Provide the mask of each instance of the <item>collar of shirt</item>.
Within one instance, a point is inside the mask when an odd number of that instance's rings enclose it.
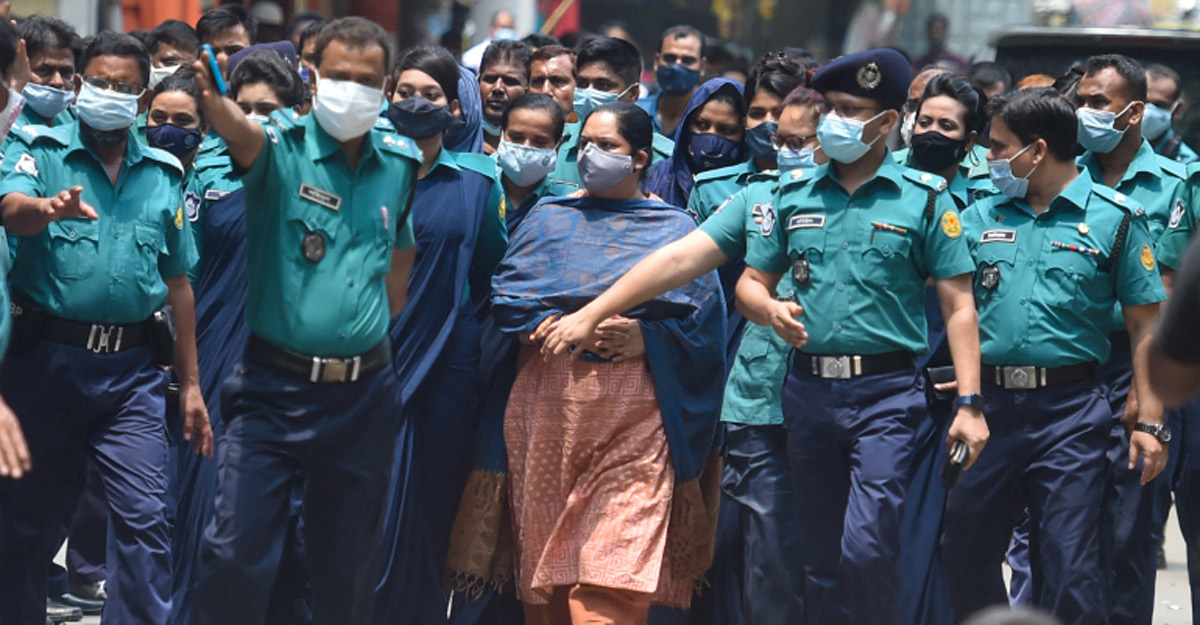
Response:
[[[874,175],[860,186],[856,193],[875,185],[877,180],[886,182],[898,189],[902,188],[903,166],[899,164],[889,150],[885,155]],[[844,188],[837,178],[833,160],[815,169],[814,175],[814,185],[831,184],[844,192]]]
[[[1160,177],[1164,174],[1158,163],[1157,156],[1149,142],[1144,139],[1138,149],[1117,186],[1118,191],[1127,183],[1136,180],[1139,176]],[[1092,180],[1099,184],[1104,184],[1102,171],[1095,153],[1089,151],[1079,157],[1077,164],[1086,169]]]
[[[445,167],[455,171],[460,171],[461,167],[457,161],[453,152],[448,150],[443,147],[438,154],[429,170],[429,175],[434,174],[440,167]]]
[[[315,116],[310,114],[302,117],[297,123],[305,128],[305,141],[307,145],[307,152],[315,155],[313,161],[319,161],[332,157],[341,152],[341,144],[321,128]],[[372,158],[377,150],[375,143],[375,133],[373,128],[367,132],[363,140],[362,149],[359,161],[360,165]]]
[[[123,162],[125,166],[131,166],[138,163],[148,156],[146,147],[134,137],[131,129],[127,131],[126,146]],[[91,154],[100,162],[99,157],[92,148],[83,141],[82,134],[81,121],[75,120],[75,127],[68,130],[70,139],[67,148],[68,155],[77,151],[84,151]]]
[[[961,169],[948,183],[948,189],[956,204],[960,211],[966,208],[970,202],[966,183],[966,179]]]
[[[1054,211],[1069,210],[1085,211],[1092,192],[1093,182],[1089,176],[1080,174],[1056,197],[1051,201],[1048,209],[1045,214],[1049,214]],[[1036,219],[1037,216],[1025,199],[1008,198],[997,205],[1020,211],[1028,214]]]

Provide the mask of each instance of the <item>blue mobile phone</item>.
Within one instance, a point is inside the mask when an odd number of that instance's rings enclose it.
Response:
[[[203,51],[208,52],[209,66],[216,87],[219,94],[224,97],[227,93],[227,87],[222,75],[216,58],[216,54],[210,44],[205,43],[202,47]]]

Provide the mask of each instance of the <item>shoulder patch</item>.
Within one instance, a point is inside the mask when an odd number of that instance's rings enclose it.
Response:
[[[38,178],[39,174],[35,158],[29,153],[22,153],[14,168],[17,173],[29,175]]]
[[[174,219],[174,223],[176,228],[181,230],[183,228],[185,219],[184,212],[184,208],[181,204],[177,209]]]
[[[1144,243],[1140,253],[1140,260],[1143,267],[1148,271],[1152,271],[1155,269],[1156,263],[1155,257],[1153,251],[1148,243]]]
[[[278,109],[269,115],[269,120],[270,124],[282,131],[287,132],[298,127],[299,115],[290,109]]]
[[[1172,209],[1168,225],[1169,228],[1174,229],[1178,227],[1184,217],[1186,210],[1186,206],[1182,199],[1177,199]]]
[[[754,204],[752,212],[759,224],[762,236],[766,237],[770,237],[774,231],[777,221],[776,211],[772,202]]]
[[[200,211],[201,199],[197,194],[191,191],[186,191],[184,197],[184,204],[186,211],[186,215],[189,221],[194,222],[198,220]]]
[[[946,210],[941,217],[941,228],[944,234],[953,239],[959,237],[962,233],[962,224],[955,210]]]

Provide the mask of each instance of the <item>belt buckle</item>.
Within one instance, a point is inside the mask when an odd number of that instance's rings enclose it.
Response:
[[[334,358],[326,359],[313,357],[313,366],[310,377],[312,382],[335,383],[355,382],[360,378],[362,356],[357,356],[347,359]]]
[[[818,357],[820,373],[820,377],[827,379],[840,379],[847,380],[852,378],[851,360],[849,356],[822,356]]]
[[[1035,366],[1007,366],[1003,368],[1003,378],[1005,389],[1026,390],[1034,390],[1038,388],[1037,369]]]
[[[123,327],[112,325],[106,325],[92,324],[91,327],[86,348],[96,354],[107,353],[113,353],[120,350],[123,337]]]

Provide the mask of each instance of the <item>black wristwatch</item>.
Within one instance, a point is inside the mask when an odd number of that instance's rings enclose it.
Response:
[[[1135,431],[1151,434],[1163,444],[1167,444],[1172,440],[1173,434],[1169,426],[1165,424],[1148,424],[1138,422],[1134,427]]]
[[[959,396],[955,399],[953,407],[955,411],[961,406],[966,406],[977,409],[982,413],[984,410],[984,399],[981,394],[975,393],[977,394],[963,395]]]

